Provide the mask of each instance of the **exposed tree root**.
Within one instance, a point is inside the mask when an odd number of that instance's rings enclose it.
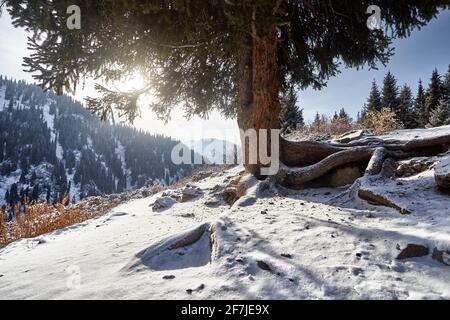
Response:
[[[374,205],[380,205],[389,207],[397,210],[402,214],[410,214],[411,212],[405,208],[403,208],[397,205],[391,201],[387,198],[380,194],[378,194],[370,190],[360,189],[358,191],[358,195],[361,199],[365,200],[371,204]]]
[[[297,167],[297,168],[285,166],[281,167],[277,178],[280,183],[287,186],[303,186],[307,183],[319,178],[329,172],[333,169],[346,164],[364,161],[369,161],[373,153],[373,149],[369,148],[357,148],[350,150],[344,150],[330,155],[319,162],[306,167]]]
[[[450,132],[448,135],[444,135],[428,138],[420,138],[411,140],[406,143],[403,148],[403,151],[408,152],[409,152],[422,148],[427,148],[431,147],[440,146],[444,152],[447,147],[447,150],[450,144]]]
[[[359,140],[353,140],[347,143],[311,142],[302,141],[298,142],[289,141],[284,139],[281,140],[281,155],[282,163],[276,180],[279,184],[291,188],[302,188],[310,186],[320,179],[327,181],[323,178],[340,170],[358,165],[367,168],[361,172],[361,176],[382,179],[387,175],[392,176],[394,170],[392,165],[384,167],[387,159],[397,160],[426,155],[433,156],[448,150],[450,143],[450,134],[427,138],[418,138],[406,142],[390,140],[386,141],[379,138],[366,138]],[[350,193],[374,204],[382,205],[394,208],[404,214],[411,213],[406,209],[400,207],[383,196],[361,187],[361,183],[357,181],[347,194],[350,197]]]
[[[281,139],[281,159],[283,164],[277,178],[279,183],[286,186],[295,187],[302,187],[306,184],[329,173],[332,170],[348,164],[363,163],[369,163],[366,174],[373,175],[380,171],[383,163],[386,158],[392,158],[397,160],[404,159],[425,153],[437,154],[447,149],[450,142],[450,133],[447,135],[429,138],[415,139],[407,142],[389,141],[387,142],[378,138],[371,139],[367,138],[361,141],[353,141],[347,144],[343,144],[301,141],[295,142]]]
[[[287,166],[296,166],[300,167],[312,165],[335,153],[346,150],[342,147],[334,146],[328,143],[309,141],[301,141],[297,142],[291,141],[281,138],[280,145],[281,154],[280,155],[281,161]]]
[[[375,151],[366,169],[365,174],[366,175],[376,175],[380,173],[381,172],[384,161],[388,155],[387,151],[384,147],[380,147],[376,149],[375,150]]]
[[[166,248],[169,250],[174,250],[191,245],[198,241],[211,227],[208,223],[202,225],[197,228],[190,231],[186,233],[181,237],[172,243]]]

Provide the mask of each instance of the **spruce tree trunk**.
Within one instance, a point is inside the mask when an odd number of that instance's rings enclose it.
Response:
[[[367,166],[374,162],[377,168],[381,168],[386,158],[395,159],[403,159],[424,154],[434,155],[447,150],[450,143],[450,134],[437,137],[420,139],[414,139],[405,143],[400,141],[385,141],[377,138],[357,140],[346,143],[303,141],[289,141],[277,136],[280,141],[279,159],[281,166],[275,178],[279,184],[294,188],[302,188],[321,180],[327,183],[325,178],[337,170],[363,165]],[[270,137],[273,129],[279,129],[279,115],[281,108],[279,99],[280,83],[280,72],[277,59],[277,34],[275,31],[263,37],[256,36],[255,32],[245,40],[249,45],[250,49],[242,57],[239,63],[238,124],[240,129],[244,131],[251,129],[257,132],[257,142],[249,145],[249,139],[242,139],[243,159],[247,171],[260,179],[265,178],[261,173],[261,169],[271,165],[263,162],[258,149],[261,145],[260,138],[266,139],[264,154],[273,157],[277,155],[270,155],[272,142]],[[255,164],[248,160],[255,160],[248,156],[251,150],[256,156]],[[379,152],[375,152],[380,148],[386,148],[386,153],[381,157]],[[267,134],[260,137],[259,132],[263,129],[268,130]]]
[[[249,145],[249,140],[242,141],[244,165],[249,172],[259,178],[263,178],[260,172],[262,165],[259,153],[260,142],[259,137],[259,130],[263,129],[267,129],[267,155],[270,156],[271,144],[271,129],[279,129],[279,114],[281,109],[279,99],[279,72],[277,60],[277,33],[273,32],[263,38],[255,37],[249,37],[249,41],[252,45],[247,54],[241,59],[240,64],[239,96],[238,125],[241,130],[255,129],[258,135],[258,145]],[[257,152],[257,163],[249,163],[249,151]]]

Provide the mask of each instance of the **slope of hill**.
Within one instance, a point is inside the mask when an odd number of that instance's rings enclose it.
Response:
[[[450,214],[450,196],[438,189],[434,180],[434,165],[449,155],[442,154],[434,157],[409,160],[423,163],[421,167],[400,162],[397,167],[398,175],[388,178],[372,179],[363,187],[388,197],[399,206],[407,203],[410,214],[402,215],[398,210],[382,206],[374,206],[345,192],[348,188],[324,188],[295,191],[278,187],[269,181],[258,181],[246,175],[240,166],[194,180],[183,188],[164,191],[147,198],[132,200],[115,208],[106,216],[34,239],[17,241],[0,251],[0,298],[125,299],[402,299],[450,299]],[[385,139],[401,139],[409,136],[434,135],[449,128],[395,132]],[[246,194],[235,194],[238,184]]]
[[[45,199],[50,202],[59,201],[66,194],[70,195],[70,199],[75,201],[88,196],[118,193],[157,183],[167,185],[177,180],[192,170],[193,166],[189,165],[178,166],[172,163],[171,158],[172,148],[180,142],[163,136],[146,133],[126,126],[105,124],[84,109],[81,104],[66,96],[59,97],[50,92],[45,93],[39,88],[20,81],[13,81],[0,77],[0,205],[7,204],[13,205],[27,198],[30,200]]]

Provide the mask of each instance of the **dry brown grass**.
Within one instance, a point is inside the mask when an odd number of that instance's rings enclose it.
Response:
[[[34,238],[57,230],[81,223],[87,220],[103,215],[119,204],[117,201],[98,201],[94,198],[74,206],[65,207],[62,203],[66,203],[65,200],[55,205],[51,205],[45,202],[33,203],[27,203],[23,212],[20,212],[19,206],[13,207],[14,217],[9,223],[4,212],[0,213],[0,249],[20,239]],[[12,208],[7,208],[7,212]]]

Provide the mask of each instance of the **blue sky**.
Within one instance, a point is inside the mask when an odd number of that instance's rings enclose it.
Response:
[[[385,75],[389,70],[397,77],[399,86],[408,83],[416,93],[419,77],[427,84],[434,68],[438,68],[441,74],[446,72],[450,64],[450,11],[446,11],[440,14],[438,18],[420,30],[414,31],[410,38],[394,40],[395,54],[386,67],[380,64],[378,70],[367,70],[343,69],[342,73],[330,80],[327,87],[319,92],[311,89],[301,92],[299,96],[299,104],[304,110],[306,118],[312,119],[316,112],[328,114],[344,106],[354,117],[361,108],[368,97],[372,80],[375,79],[380,86]]]
[[[445,11],[429,24],[419,31],[415,30],[409,38],[394,41],[395,53],[387,67],[380,65],[378,70],[370,70],[366,68],[362,70],[348,69],[343,68],[341,74],[333,78],[328,82],[328,86],[320,91],[309,89],[299,93],[299,105],[303,108],[306,119],[311,120],[316,112],[330,114],[344,106],[354,117],[365,102],[369,93],[371,83],[374,78],[380,85],[388,69],[397,77],[399,85],[408,84],[416,91],[418,79],[422,79],[426,85],[434,68],[438,68],[441,74],[447,71],[450,61],[450,11]],[[189,122],[183,119],[181,114],[175,114],[172,121],[166,125],[149,112],[144,111],[142,118],[135,123],[137,127],[153,132],[162,133],[184,141],[206,137],[222,138],[222,133],[225,129],[228,133],[238,130],[235,121],[222,119],[218,114],[212,114],[208,121],[195,118]],[[31,75],[23,72],[21,65],[23,56],[27,56],[26,35],[23,30],[13,28],[7,12],[3,12],[0,22],[0,74],[10,77],[32,81]],[[88,88],[77,93],[76,97],[80,99],[93,92],[89,87],[88,82]],[[237,135],[232,137],[225,137],[229,140],[238,141]]]

